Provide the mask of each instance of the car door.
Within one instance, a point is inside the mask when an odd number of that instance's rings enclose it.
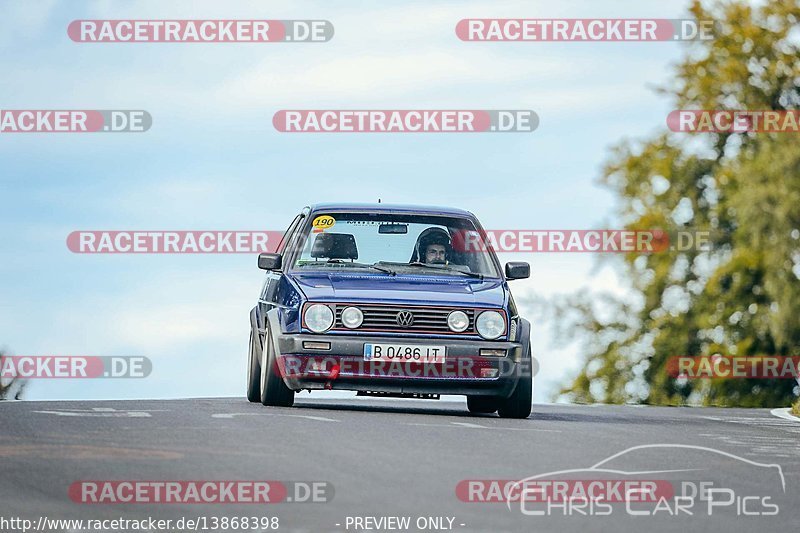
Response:
[[[259,302],[262,308],[261,311],[264,314],[276,306],[276,295],[283,268],[280,271],[267,271],[260,295]],[[304,221],[310,209],[306,208],[295,217],[287,229],[277,247],[276,252],[282,255],[285,262],[291,259],[291,253],[292,249],[289,243],[293,243],[298,233],[301,229]]]

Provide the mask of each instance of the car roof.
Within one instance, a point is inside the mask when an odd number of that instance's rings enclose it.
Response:
[[[471,212],[461,209],[449,207],[437,206],[429,206],[409,204],[358,203],[320,203],[309,206],[312,213],[329,211],[350,212],[379,213],[397,213],[420,214],[453,216],[475,218]]]

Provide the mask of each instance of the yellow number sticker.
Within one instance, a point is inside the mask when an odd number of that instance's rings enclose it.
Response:
[[[314,219],[312,223],[312,227],[317,231],[323,231],[333,227],[335,223],[335,219],[331,216],[326,215],[324,216],[319,216]]]

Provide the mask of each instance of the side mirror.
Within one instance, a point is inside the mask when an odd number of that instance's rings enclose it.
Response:
[[[525,279],[530,277],[530,265],[526,262],[508,262],[505,266],[505,275],[508,280],[521,279]]]
[[[258,257],[258,268],[264,270],[277,270],[281,268],[282,264],[282,255],[275,253],[260,253]]]

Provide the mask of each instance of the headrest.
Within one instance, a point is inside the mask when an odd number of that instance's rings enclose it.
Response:
[[[358,259],[358,253],[354,236],[352,234],[330,233],[321,233],[316,236],[310,255],[314,258],[343,259],[350,259],[354,260]]]

